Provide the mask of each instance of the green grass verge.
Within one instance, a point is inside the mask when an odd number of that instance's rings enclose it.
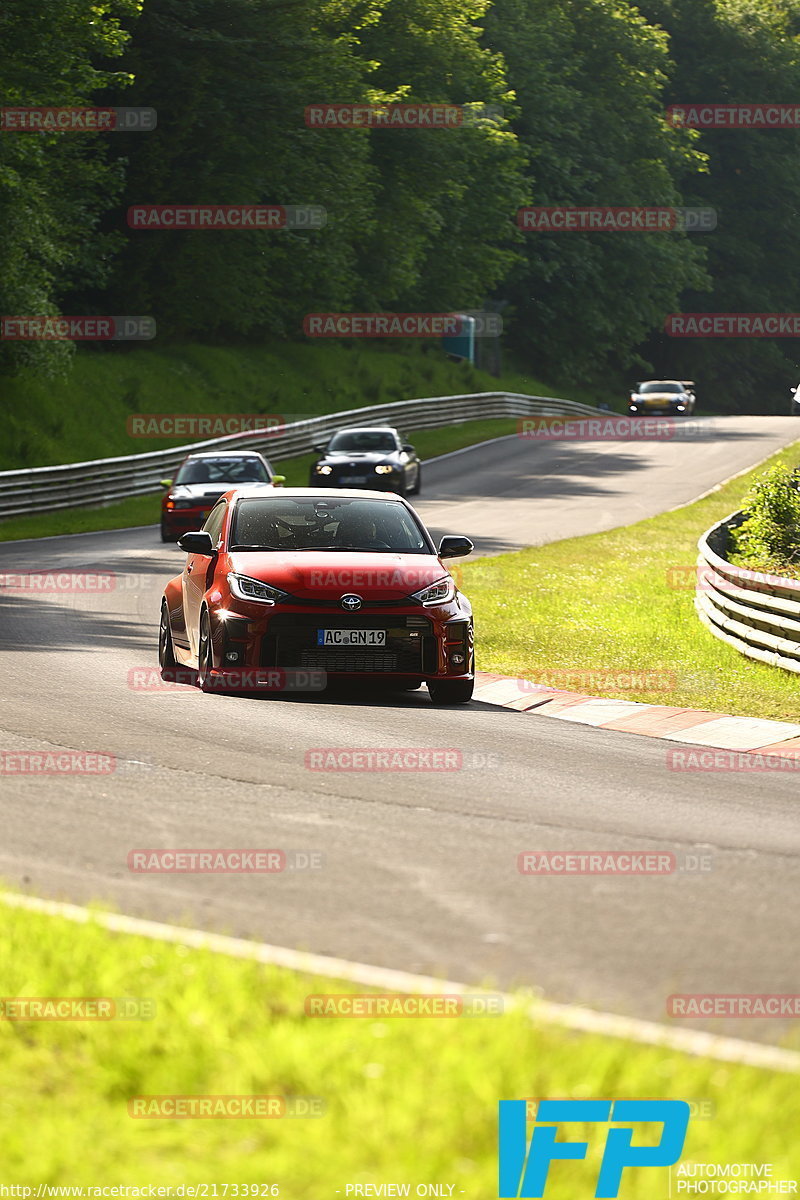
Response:
[[[714,1116],[690,1121],[683,1159],[773,1163],[776,1179],[800,1176],[800,1141],[789,1136],[797,1083],[793,1076],[721,1063],[666,1050],[534,1025],[519,1013],[486,1018],[356,1019],[305,1017],[305,995],[368,990],[137,937],[112,934],[93,924],[85,926],[0,905],[0,937],[5,997],[132,996],[155,1001],[154,1019],[100,1023],[0,1023],[4,1077],[1,1141],[4,1184],[111,1185],[125,1184],[276,1183],[284,1200],[312,1200],[344,1193],[347,1183],[411,1183],[448,1183],[467,1200],[483,1200],[497,1194],[497,1100],[530,1097],[671,1097],[712,1103]],[[136,1120],[128,1116],[127,1100],[137,1095],[313,1095],[325,1101],[325,1116],[304,1120]],[[602,1143],[590,1127],[572,1134],[590,1136],[589,1162],[554,1166],[547,1195],[557,1200],[592,1194]],[[667,1196],[667,1171],[638,1169],[624,1173],[623,1193],[627,1200]]]
[[[49,512],[14,518],[0,523],[0,542],[155,524],[159,522],[161,493],[132,498],[111,505]],[[514,433],[517,426],[516,419],[495,419],[470,422],[434,430],[410,431],[410,436],[421,458],[425,459],[469,446],[488,439]],[[285,460],[272,460],[276,471],[286,476],[286,486],[307,486],[310,466],[317,456],[312,453]]]
[[[132,437],[127,433],[127,418],[146,413],[269,414],[288,422],[314,415],[429,396],[504,390],[543,395],[559,395],[526,372],[508,368],[499,379],[468,364],[449,361],[437,346],[322,343],[277,343],[273,345],[226,348],[193,344],[108,350],[78,349],[68,374],[52,380],[23,371],[17,377],[0,379],[4,411],[0,458],[0,470],[49,465],[172,448],[193,440],[185,437],[167,439]],[[592,403],[611,397],[572,387],[570,397]]]
[[[710,634],[699,621],[694,610],[696,546],[698,537],[709,527],[739,507],[754,478],[777,461],[797,462],[798,442],[700,501],[675,511],[609,532],[556,542],[546,546],[461,565],[462,585],[475,607],[479,669],[529,679],[588,694],[794,721],[800,719],[796,676],[746,658]],[[647,686],[619,689],[602,683],[598,673],[653,673]]]

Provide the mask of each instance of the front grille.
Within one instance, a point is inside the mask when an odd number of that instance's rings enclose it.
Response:
[[[335,597],[330,599],[315,597],[302,598],[291,595],[285,603],[298,606],[310,606],[336,609],[341,614],[341,607],[340,598]],[[370,600],[368,605],[371,609],[375,608],[408,607],[419,603],[408,596],[402,596],[394,599],[378,600]],[[325,621],[329,621],[328,616]]]
[[[349,649],[330,648],[313,651],[300,651],[300,667],[323,670],[331,673],[388,672],[405,671],[419,669],[419,656],[412,662],[402,666],[398,666],[399,655],[380,651],[353,651]]]
[[[269,632],[262,640],[260,666],[293,667],[348,673],[379,672],[430,673],[430,644],[435,645],[430,620],[414,616],[386,616],[366,615],[360,618],[340,613],[334,614],[281,613],[273,616],[269,625]],[[387,633],[386,645],[379,647],[321,647],[316,644],[318,628],[337,629],[385,629]]]

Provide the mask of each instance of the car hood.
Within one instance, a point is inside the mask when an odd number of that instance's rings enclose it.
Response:
[[[173,499],[180,500],[192,499],[201,502],[214,502],[227,492],[242,486],[252,487],[259,486],[272,489],[272,484],[264,484],[250,483],[245,485],[227,482],[217,482],[215,483],[179,484],[172,487],[169,494]]]
[[[330,462],[334,464],[341,464],[349,462],[353,464],[370,463],[379,463],[397,456],[397,450],[388,451],[348,452],[331,452],[323,455],[320,461]]]
[[[637,398],[645,402],[656,401],[660,402],[669,401],[676,401],[685,397],[686,393],[664,392],[649,392],[647,393],[637,393]]]
[[[344,594],[356,593],[366,601],[402,599],[449,574],[437,556],[431,555],[391,553],[325,552],[231,552],[229,559],[231,570],[270,584],[302,599],[337,600]]]

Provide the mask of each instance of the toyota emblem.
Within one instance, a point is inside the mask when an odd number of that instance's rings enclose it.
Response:
[[[359,610],[362,607],[363,601],[360,596],[353,594],[347,594],[342,596],[340,602],[342,608],[347,611],[352,612]]]

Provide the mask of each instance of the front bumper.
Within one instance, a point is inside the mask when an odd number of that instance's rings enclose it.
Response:
[[[685,405],[683,409],[679,409],[677,404],[666,402],[644,402],[638,401],[629,403],[629,411],[634,415],[649,415],[656,416],[660,415],[677,416],[683,416],[688,414],[691,410],[690,405]]]
[[[213,659],[216,670],[268,669],[291,672],[322,672],[329,679],[396,680],[410,683],[446,679],[469,679],[473,677],[474,637],[471,616],[455,603],[435,609],[414,605],[366,607],[356,615],[343,613],[337,606],[280,605],[245,616],[245,612],[256,606],[240,604],[223,619],[211,612]],[[385,646],[342,645],[318,646],[318,630],[385,630]]]
[[[214,504],[188,509],[162,510],[161,519],[164,529],[179,536],[185,533],[199,530],[205,522]]]
[[[358,483],[346,482],[348,477],[342,478],[335,475],[321,476],[311,473],[309,479],[309,487],[360,489],[375,491],[396,491],[402,482],[402,471],[388,474],[368,476]]]

